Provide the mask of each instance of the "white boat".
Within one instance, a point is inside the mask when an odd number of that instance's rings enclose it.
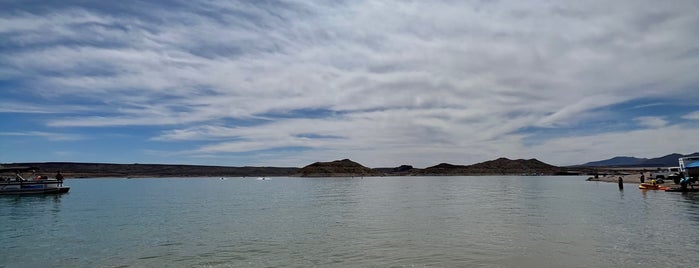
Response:
[[[26,179],[22,176],[22,173],[32,172],[33,174],[34,169],[29,167],[0,167],[0,195],[38,194],[56,194],[67,193],[70,189],[70,187],[64,186],[62,179],[50,178],[43,176],[32,176]]]

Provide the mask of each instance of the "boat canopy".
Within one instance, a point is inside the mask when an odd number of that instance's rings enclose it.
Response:
[[[690,163],[685,166],[685,168],[690,169],[695,168],[699,168],[699,161],[691,163]]]

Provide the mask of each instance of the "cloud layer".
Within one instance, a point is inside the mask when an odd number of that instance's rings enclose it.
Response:
[[[694,0],[659,3],[652,1],[588,1],[577,3],[538,1],[257,1],[246,2],[208,1],[201,3],[176,2],[167,6],[138,2],[127,4],[16,4],[0,14],[0,73],[3,101],[2,117],[17,113],[55,113],[42,119],[44,127],[77,133],[92,128],[128,128],[157,127],[161,131],[138,138],[152,142],[171,144],[167,152],[185,159],[200,157],[225,159],[228,154],[248,154],[249,164],[303,165],[309,162],[349,157],[372,166],[410,164],[425,166],[441,162],[472,163],[500,156],[536,158],[555,164],[574,164],[622,154],[649,156],[697,150],[688,138],[699,136],[696,119],[699,59],[699,6]],[[674,103],[667,111],[631,108],[659,102]],[[40,99],[41,108],[15,104],[32,104]],[[665,140],[674,142],[673,148],[665,147]]]

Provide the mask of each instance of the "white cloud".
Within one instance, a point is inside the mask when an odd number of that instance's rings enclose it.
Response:
[[[692,112],[681,117],[684,119],[691,120],[699,120],[699,111],[696,111]]]
[[[522,129],[574,127],[619,111],[599,112],[606,108],[640,99],[651,99],[655,103],[670,103],[673,98],[693,98],[699,79],[692,70],[699,69],[696,28],[699,23],[699,5],[687,0],[660,6],[651,1],[583,2],[549,2],[355,1],[340,4],[310,1],[283,1],[276,5],[211,1],[194,7],[151,10],[125,16],[92,9],[69,8],[42,15],[21,12],[0,17],[0,33],[18,48],[0,54],[0,76],[24,79],[28,94],[67,101],[81,100],[88,112],[76,111],[68,115],[48,118],[51,127],[163,126],[172,128],[152,141],[209,141],[213,143],[186,153],[205,155],[266,150],[287,147],[311,148],[297,158],[278,156],[289,161],[346,153],[380,165],[441,162],[472,162],[498,156],[547,157],[557,161],[563,153],[544,147],[529,148],[522,144]],[[279,118],[269,115],[291,113],[298,110],[323,110],[330,115],[319,118]],[[638,117],[636,121],[654,129],[669,125],[662,117]],[[222,122],[253,118],[270,120],[264,124],[240,127]],[[308,133],[342,138],[334,139],[303,138]],[[627,135],[643,135],[647,132],[631,132]]]
[[[51,141],[67,141],[82,140],[87,138],[80,134],[59,133],[55,133],[38,131],[27,131],[25,132],[0,132],[0,136],[17,136],[36,137],[40,137],[45,138]]]
[[[15,113],[38,114],[69,114],[90,111],[90,110],[84,107],[77,105],[56,105],[52,103],[22,102],[10,102],[6,100],[4,101],[0,101],[0,113]]]
[[[651,128],[659,128],[664,127],[668,125],[668,121],[663,118],[664,117],[650,116],[642,116],[644,117],[640,117],[634,118],[634,121],[638,122],[640,125]]]
[[[548,140],[541,144],[533,146],[529,149],[547,156],[541,160],[564,165],[581,164],[587,162],[610,158],[615,156],[626,155],[641,157],[657,157],[674,152],[679,153],[691,153],[697,151],[697,147],[690,141],[699,136],[699,129],[675,125],[656,129],[646,129],[630,131],[622,131],[575,137],[564,137]]]

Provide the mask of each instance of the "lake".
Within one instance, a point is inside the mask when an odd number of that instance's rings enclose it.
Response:
[[[385,177],[359,178],[273,178],[266,180],[242,178],[69,179],[64,184],[72,187],[69,194],[50,196],[0,196],[0,267],[378,267],[695,267],[699,265],[699,194],[638,190],[636,185],[628,184],[622,192],[612,183],[584,181],[585,177],[555,177],[481,176],[475,177]]]

